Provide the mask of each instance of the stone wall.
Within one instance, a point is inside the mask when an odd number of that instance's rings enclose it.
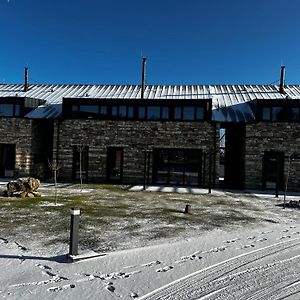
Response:
[[[90,181],[105,181],[106,175],[106,163],[107,147],[124,147],[123,183],[142,183],[144,171],[144,157],[143,150],[151,150],[154,148],[186,148],[201,149],[205,153],[213,151],[214,145],[214,126],[206,122],[166,122],[144,121],[144,122],[89,120],[72,120],[68,119],[61,122],[59,126],[59,162],[62,166],[60,173],[60,178],[69,181],[72,179],[72,171],[73,153],[72,146],[80,144],[85,145],[89,147],[89,166],[88,177]],[[150,177],[151,179],[152,164],[150,170]],[[208,175],[206,174],[206,183],[208,179]],[[217,178],[216,171],[214,176]]]
[[[289,156],[294,152],[300,152],[300,124],[294,123],[266,123],[261,122],[257,124],[246,124],[246,151],[245,160],[246,168],[245,166],[246,174],[246,188],[253,189],[262,189],[263,163],[263,156],[265,151],[280,151],[284,152],[284,183],[287,177]],[[290,166],[290,174],[288,187],[290,190],[300,191],[300,161],[293,161]]]
[[[15,171],[14,178],[29,176],[34,176],[38,178],[43,178],[47,171],[47,166],[45,165],[46,155],[52,155],[52,144],[49,140],[48,134],[51,134],[51,123],[43,121],[20,118],[1,118],[0,125],[1,144],[11,144],[15,145],[16,154],[15,161]],[[50,136],[50,141],[53,139]]]

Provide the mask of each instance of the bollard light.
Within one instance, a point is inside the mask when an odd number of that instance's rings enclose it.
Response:
[[[69,255],[75,256],[73,255],[78,255],[78,239],[79,227],[80,209],[78,208],[71,208],[70,212],[71,214],[70,234],[70,242]]]

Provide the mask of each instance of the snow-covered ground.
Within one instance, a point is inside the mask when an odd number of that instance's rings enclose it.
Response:
[[[300,275],[299,271],[300,261],[300,223],[293,220],[279,224],[271,224],[262,227],[257,225],[232,231],[215,230],[204,233],[201,237],[186,239],[178,242],[109,253],[103,256],[68,264],[65,257],[66,249],[33,250],[27,250],[25,246],[14,241],[0,238],[0,297],[7,299],[128,299],[136,298],[149,299],[281,299],[288,296],[292,299],[300,299]],[[35,249],[33,243],[29,249]],[[58,253],[54,256],[48,253]]]
[[[82,260],[72,263],[68,262],[66,255],[68,248],[65,244],[52,244],[41,246],[41,235],[28,239],[12,235],[0,229],[0,298],[7,299],[139,299],[168,299],[172,300],[197,299],[300,299],[300,218],[300,209],[283,208],[274,204],[282,203],[282,197],[275,201],[273,195],[260,195],[256,198],[242,199],[244,204],[252,201],[255,208],[250,214],[259,214],[261,220],[268,220],[268,222],[238,223],[232,226],[226,226],[207,231],[201,231],[195,236],[195,229],[191,230],[191,235],[185,234],[176,240],[168,239],[160,244],[153,241],[153,245],[145,247],[105,253],[95,258]],[[223,191],[212,191],[218,196],[225,197]],[[223,204],[216,210],[221,214],[225,208]],[[287,197],[298,201],[299,196]],[[138,247],[138,243],[133,241],[132,247]],[[121,231],[119,239],[123,239]],[[234,194],[228,195],[234,199]],[[234,201],[227,204],[234,205]],[[264,213],[262,207],[266,208]]]

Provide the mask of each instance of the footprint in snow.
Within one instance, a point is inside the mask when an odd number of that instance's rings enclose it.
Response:
[[[35,264],[35,266],[41,269],[46,270],[51,270],[51,267],[47,266],[48,265]]]
[[[138,298],[139,297],[137,293],[133,292],[130,294],[131,299],[132,298]]]
[[[246,238],[249,240],[253,240],[257,237],[253,236],[251,236]]]
[[[60,286],[52,287],[47,289],[47,291],[52,292],[57,292],[68,289],[73,288],[77,287],[76,286],[75,284],[67,284],[69,285]]]
[[[115,290],[115,287],[114,287],[112,282],[108,282],[105,288],[109,291],[112,292],[116,291]]]
[[[298,231],[296,232],[292,232],[293,235],[300,234],[300,232]]]
[[[263,234],[268,234],[274,232],[271,230],[270,231],[266,231],[264,233],[264,231],[260,233]]]
[[[285,236],[283,236],[277,239],[279,240],[289,238],[291,238],[291,236],[289,235]]]
[[[244,247],[244,249],[254,247],[256,246],[253,244],[249,244],[251,245],[245,245],[241,248],[243,249]]]
[[[171,266],[165,266],[167,267],[157,269],[156,272],[165,272],[169,271],[175,267]]]
[[[163,262],[156,260],[158,261],[153,261],[142,265],[142,267],[148,267],[161,264]]]
[[[181,257],[180,260],[174,262],[177,264],[182,263],[183,263],[187,261],[194,260],[198,260],[202,259],[202,256],[199,256],[195,254],[191,254],[193,255],[185,256]]]
[[[6,244],[8,244],[8,240],[4,238],[0,238],[0,242],[1,241]]]
[[[239,238],[235,238],[235,239],[228,240],[225,242],[229,244],[230,243],[234,243],[239,240]],[[223,243],[225,243],[224,241]]]
[[[254,241],[256,242],[262,242],[267,240],[267,238],[260,238],[256,240]]]
[[[27,251],[28,249],[24,246],[23,246],[17,242],[15,242],[15,243],[19,249],[21,249],[23,251]]]
[[[281,232],[288,232],[290,230],[286,229]]]

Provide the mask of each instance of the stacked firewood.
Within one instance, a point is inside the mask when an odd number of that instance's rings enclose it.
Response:
[[[37,179],[30,177],[28,178],[20,178],[16,180],[10,181],[7,185],[7,192],[6,192],[8,197],[19,197],[23,198],[28,197],[39,197],[42,195],[36,190],[38,189],[40,185],[40,181]]]

